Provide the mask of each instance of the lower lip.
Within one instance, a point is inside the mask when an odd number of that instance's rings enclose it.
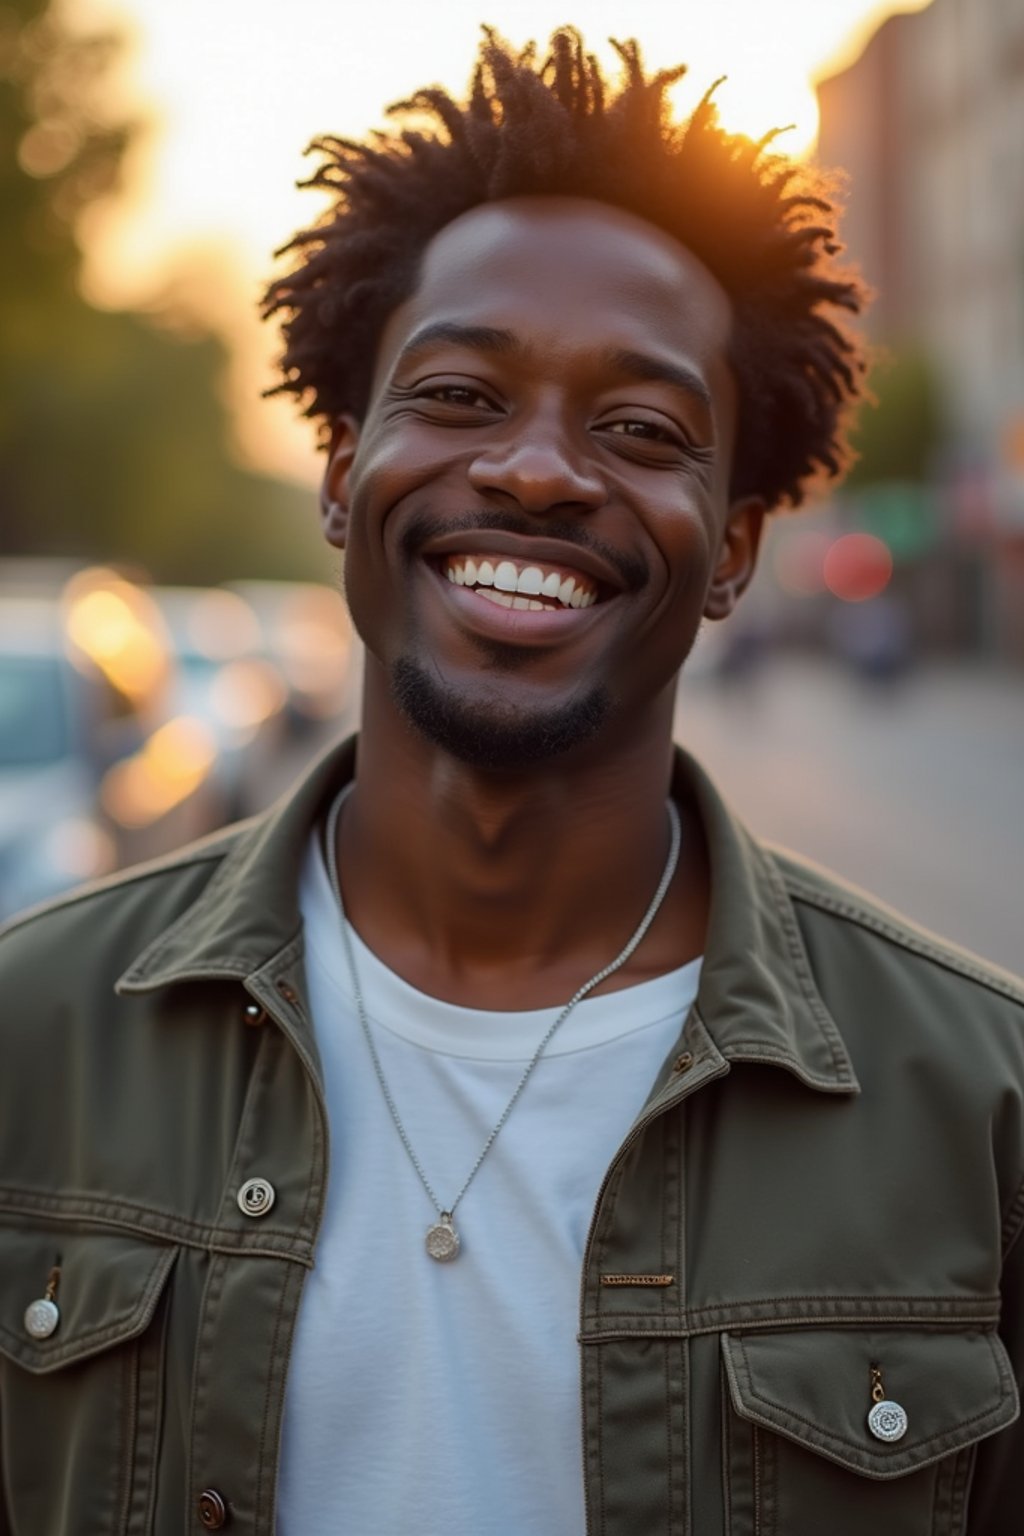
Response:
[[[536,610],[507,608],[477,594],[474,589],[463,587],[449,581],[447,577],[431,568],[432,573],[445,598],[463,623],[483,636],[524,644],[544,644],[580,634],[590,627],[610,599],[580,609],[566,608]]]

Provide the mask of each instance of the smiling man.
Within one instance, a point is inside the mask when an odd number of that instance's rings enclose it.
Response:
[[[362,145],[326,138],[314,182],[334,195],[323,221],[298,236],[266,308],[284,319],[283,383],[324,426],[323,520],[366,651],[363,727],[267,816],[20,920],[2,941],[0,1440],[7,1525],[11,1534],[229,1530],[254,1536],[656,1536],[959,1536],[1010,1536],[1024,1496],[1016,1385],[1024,1358],[1024,994],[1016,983],[746,833],[671,735],[677,677],[702,622],[727,616],[751,579],[766,513],[802,504],[813,481],[841,473],[845,411],[858,394],[862,356],[841,322],[862,294],[839,261],[829,192],[808,170],[719,130],[708,100],[680,127],[630,45],[614,92],[568,30],[543,65],[488,36],[467,105],[428,90],[406,131]]]

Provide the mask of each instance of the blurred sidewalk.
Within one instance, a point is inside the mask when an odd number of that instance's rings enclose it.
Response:
[[[708,676],[682,681],[676,718],[676,735],[713,773],[722,791],[756,832],[828,866],[931,929],[1020,974],[1024,971],[1024,677],[957,665],[929,666],[885,686],[872,686],[836,664],[803,658],[770,658],[751,676],[730,681]]]

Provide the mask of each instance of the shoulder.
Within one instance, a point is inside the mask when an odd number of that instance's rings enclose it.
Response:
[[[15,915],[0,926],[0,984],[11,997],[11,987],[45,990],[49,982],[106,970],[115,977],[154,936],[162,931],[196,900],[245,830],[245,823],[213,834],[175,852],[79,887],[50,901]],[[26,997],[25,990],[16,990],[13,997]]]
[[[1013,1008],[1024,1010],[1024,981],[1008,971],[935,934],[840,877],[791,852],[773,846],[766,849],[779,872],[802,927],[833,930],[838,926],[846,931],[845,938],[863,954],[905,969],[911,975],[923,978],[932,969],[954,990],[973,993],[978,989],[1006,1002]]]

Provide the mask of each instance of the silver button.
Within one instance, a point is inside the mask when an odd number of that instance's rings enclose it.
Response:
[[[271,1183],[264,1178],[252,1178],[243,1183],[238,1193],[237,1202],[240,1209],[246,1216],[257,1218],[267,1215],[275,1203],[276,1193]]]
[[[867,1419],[868,1428],[874,1437],[885,1442],[894,1442],[903,1438],[908,1429],[908,1416],[901,1405],[891,1400],[882,1400],[873,1405]]]
[[[32,1338],[40,1340],[48,1338],[56,1331],[60,1318],[60,1312],[55,1302],[48,1298],[40,1298],[29,1305],[24,1314],[23,1322],[26,1331]]]

